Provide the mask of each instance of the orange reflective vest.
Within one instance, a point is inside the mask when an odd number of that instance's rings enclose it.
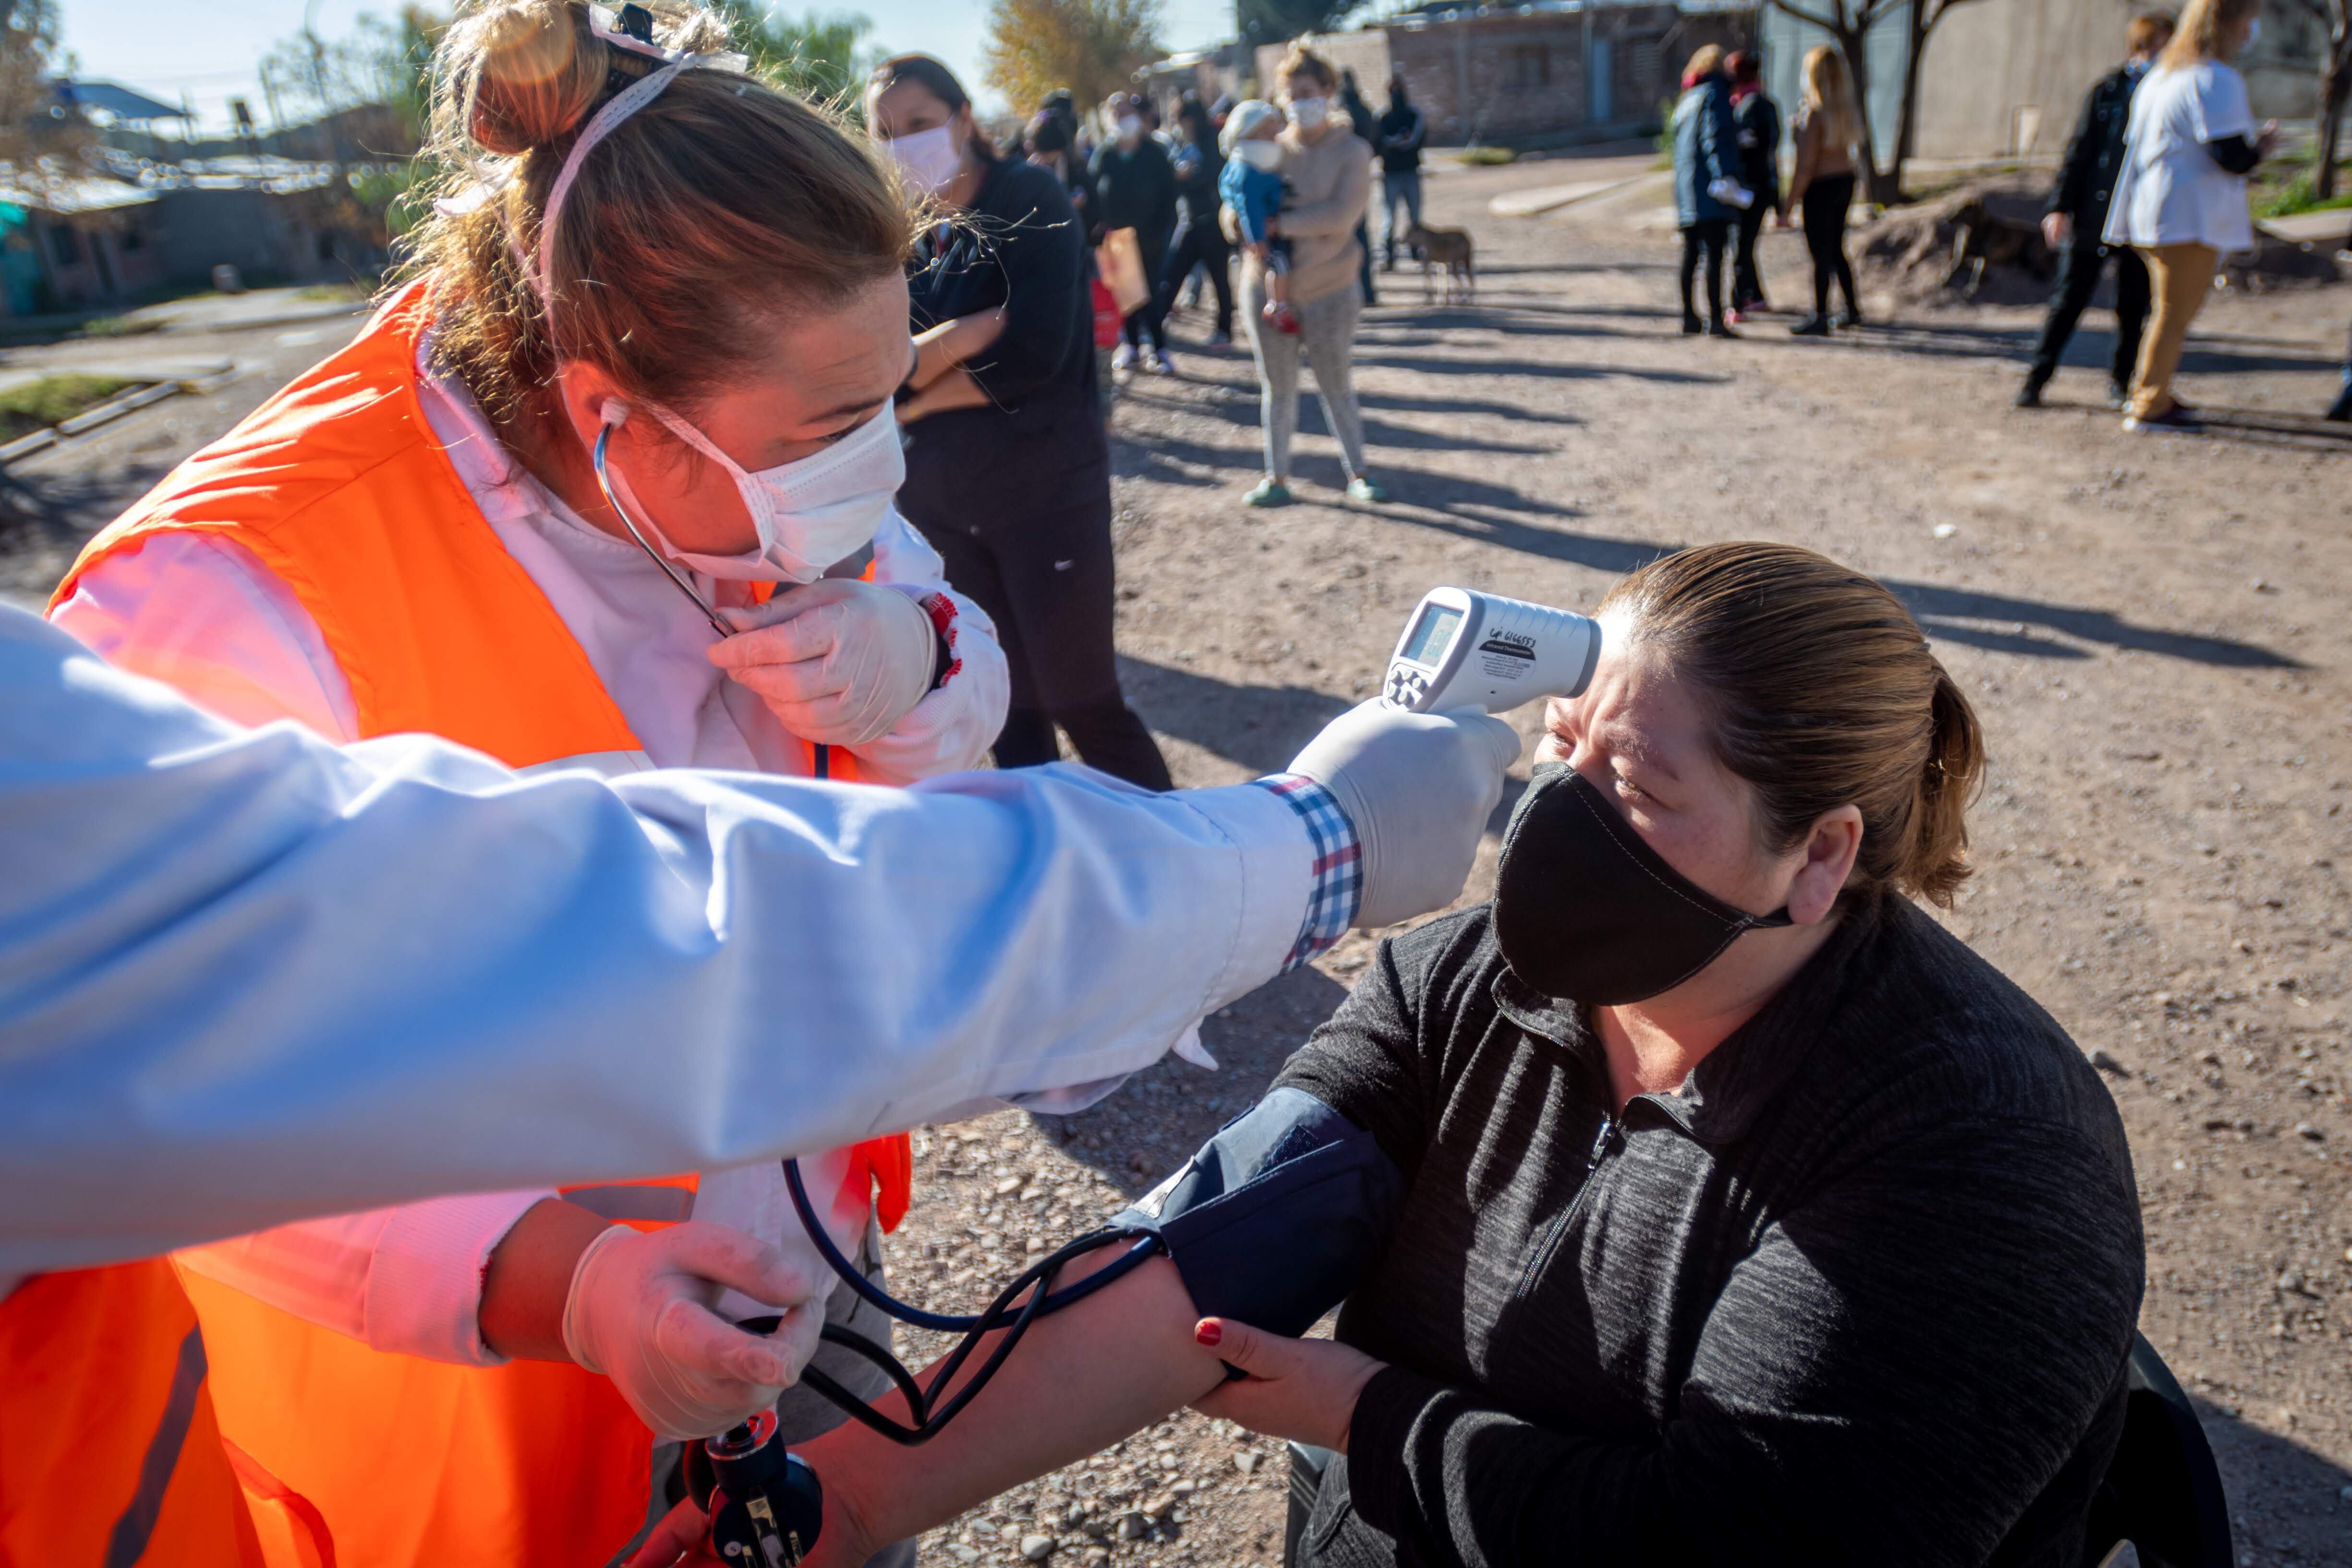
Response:
[[[206,1347],[169,1263],[152,1260],[34,1277],[0,1302],[0,1565],[10,1568],[257,1568],[265,1559],[218,1433],[207,1381]]]
[[[352,343],[283,389],[225,437],[184,462],[86,548],[51,602],[63,602],[84,571],[163,529],[202,529],[236,540],[281,579],[309,611],[350,685],[362,735],[431,731],[519,767],[643,749],[556,611],[490,529],[425,422],[416,395],[417,353],[430,307],[422,281],[393,299]],[[238,1471],[257,1509],[297,1498],[323,1518],[344,1568],[411,1568],[426,1563],[603,1564],[647,1521],[652,1436],[605,1380],[567,1363],[524,1363],[478,1369],[388,1354],[184,1270],[210,1353],[221,1428],[246,1460]],[[566,1193],[605,1216],[644,1226],[676,1221],[690,1211],[693,1176]],[[903,1214],[910,1160],[903,1135],[859,1146],[850,1157],[850,1181],[879,1180],[884,1220]]]

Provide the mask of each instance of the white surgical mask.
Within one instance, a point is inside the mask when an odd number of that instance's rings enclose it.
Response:
[[[1328,100],[1323,97],[1292,98],[1288,104],[1290,117],[1301,129],[1311,130],[1320,127],[1326,121],[1328,111]]]
[[[1143,127],[1139,116],[1126,115],[1118,118],[1116,122],[1116,131],[1118,138],[1123,142],[1134,142],[1140,137]]]
[[[758,536],[755,549],[737,555],[711,555],[681,551],[667,540],[617,468],[606,475],[672,562],[711,577],[732,580],[810,582],[870,546],[907,473],[895,409],[886,405],[869,420],[830,447],[803,458],[756,472],[745,470],[689,423],[663,408],[648,410],[667,428],[731,475]],[[607,409],[607,424],[619,423]]]
[[[955,143],[949,125],[884,141],[885,150],[909,179],[928,194],[936,195],[953,180],[962,165],[962,152]]]
[[[1254,139],[1243,141],[1234,146],[1234,155],[1250,167],[1264,172],[1274,172],[1279,167],[1283,154],[1279,144],[1272,140]]]

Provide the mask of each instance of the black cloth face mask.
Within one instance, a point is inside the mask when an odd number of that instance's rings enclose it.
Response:
[[[1694,885],[1648,846],[1598,788],[1566,763],[1537,764],[1531,784],[1515,807],[1503,841],[1491,918],[1496,940],[1509,969],[1520,981],[1550,996],[1597,1007],[1639,1002],[1671,989],[1699,973],[1745,931],[1793,924],[1785,908],[1761,917],[1742,911]]]

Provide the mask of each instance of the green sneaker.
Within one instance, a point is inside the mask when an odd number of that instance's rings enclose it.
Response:
[[[1381,504],[1389,501],[1390,496],[1385,489],[1368,478],[1360,476],[1350,480],[1345,492],[1349,500],[1369,504]]]
[[[1278,480],[1268,478],[1246,493],[1244,498],[1244,504],[1254,507],[1265,508],[1279,507],[1292,504],[1294,497],[1288,488]]]

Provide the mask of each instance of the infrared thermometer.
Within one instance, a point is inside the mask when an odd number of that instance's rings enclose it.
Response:
[[[1383,687],[1384,700],[1405,710],[1429,713],[1468,707],[1496,714],[1546,696],[1573,696],[1581,692],[1593,676],[1602,637],[1598,622],[1576,613],[1459,587],[1440,586],[1428,592],[1409,619],[1392,655]]]

